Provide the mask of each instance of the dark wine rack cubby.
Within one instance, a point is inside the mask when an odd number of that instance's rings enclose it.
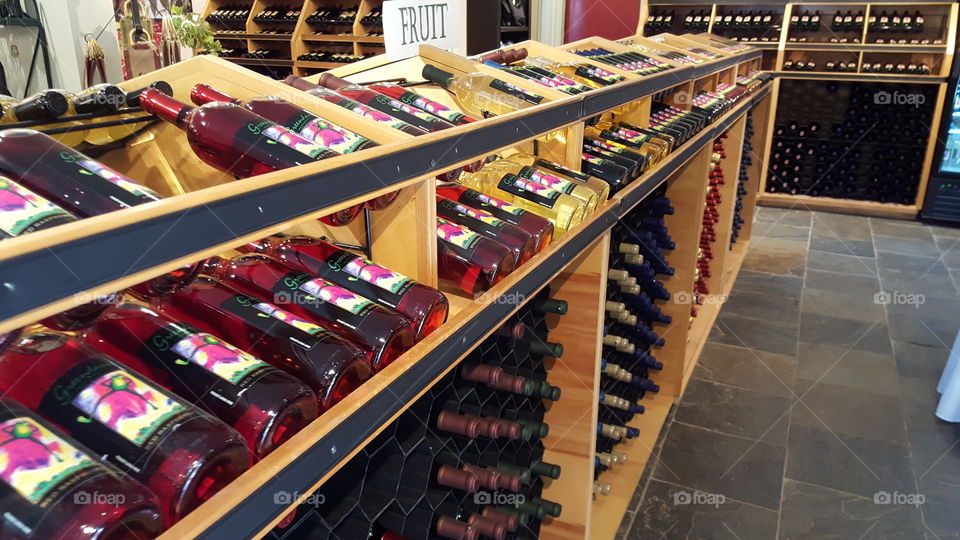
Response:
[[[920,84],[798,80],[781,80],[766,186],[766,192],[911,205],[915,202],[938,91],[936,86]]]
[[[543,422],[549,402],[538,395],[525,396],[494,389],[462,378],[458,367],[446,375],[326,482],[321,489],[299,506],[290,524],[273,530],[267,538],[278,540],[320,539],[353,540],[366,538],[372,527],[382,527],[391,532],[415,539],[439,539],[433,525],[438,518],[482,513],[489,501],[518,501],[517,494],[528,502],[540,497],[546,480],[535,474],[516,492],[501,490],[494,492],[485,488],[475,493],[440,487],[431,481],[431,469],[436,462],[456,467],[467,465],[486,467],[512,465],[524,468],[543,459],[544,446],[537,435],[528,439],[488,438],[481,436],[470,438],[436,429],[436,417],[442,411],[499,418],[533,424]],[[528,339],[539,343],[549,338],[546,317],[530,306],[549,297],[549,289],[545,288],[505,323],[503,328],[522,327],[526,335],[520,341],[496,333],[481,343],[463,362],[500,366],[508,374],[549,382],[550,368],[555,360],[535,353],[521,345]],[[538,537],[541,520],[532,516],[527,522],[505,536],[508,540]]]

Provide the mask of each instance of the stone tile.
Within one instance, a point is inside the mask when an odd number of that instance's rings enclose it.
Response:
[[[875,249],[879,252],[895,253],[923,257],[940,257],[940,252],[933,241],[932,237],[928,240],[913,238],[880,235],[874,234]]]
[[[932,235],[928,227],[916,221],[909,221],[878,218],[869,218],[870,223],[873,235],[892,236],[920,240],[927,240],[932,241]]]
[[[741,270],[734,284],[733,291],[744,291],[770,295],[779,297],[800,299],[802,292],[804,279],[800,277],[779,275]]]
[[[938,381],[951,353],[948,349],[911,344],[895,341],[893,345],[895,359],[900,376],[931,381]]]
[[[788,225],[805,227],[809,227],[811,222],[811,212],[803,210],[786,209],[770,207],[760,207],[757,213],[756,220],[763,222],[777,222]]]
[[[806,241],[786,240],[774,238],[760,238],[752,242],[743,262],[743,269],[774,274],[800,276],[804,276],[805,260],[808,246]]]
[[[858,256],[863,257],[874,257],[875,253],[872,240],[859,240],[843,239],[833,236],[818,236],[814,228],[814,233],[811,237],[810,242],[810,251],[823,251],[841,254]]]
[[[881,323],[831,317],[801,312],[800,341],[808,343],[822,344],[842,348],[853,348],[857,350],[886,354],[891,352],[889,337],[886,326]]]
[[[956,295],[957,291],[946,267],[941,260],[931,257],[922,257],[880,252],[877,258],[880,274],[881,284],[886,291],[897,291],[907,294],[923,294],[927,296],[941,295],[946,296]]]
[[[708,493],[722,494],[726,497],[774,510],[779,507],[783,463],[785,458],[785,448],[775,445],[727,435],[675,422],[667,439],[653,478],[685,486]]]
[[[795,240],[807,242],[810,232],[809,226],[795,226],[773,221],[771,222],[756,222],[752,230],[751,237],[751,241],[762,238],[774,238]]]
[[[797,379],[797,385],[806,387],[802,394],[798,392],[801,402],[794,407],[791,419],[791,429],[801,426],[827,430],[838,435],[854,436],[860,439],[888,442],[907,445],[907,439],[900,402],[897,396],[854,388],[845,384],[834,384],[830,382],[805,379]]]
[[[952,270],[951,268],[950,272],[956,291],[960,291],[960,270]]]
[[[799,319],[800,307],[800,299],[779,297],[775,295],[749,292],[742,291],[733,291],[723,304],[722,313],[729,315],[759,319],[778,323],[795,325]]]
[[[960,512],[958,512],[958,501],[960,501],[960,445],[952,447],[948,453],[944,455],[934,468],[926,473],[918,472],[919,493],[923,495],[925,499],[921,509],[925,521],[931,532],[941,538],[960,539]]]
[[[614,538],[616,540],[623,540],[627,539],[635,519],[635,513],[629,512],[625,512]]]
[[[914,480],[907,447],[899,444],[856,437],[839,433],[832,433],[823,427],[817,428],[793,423],[790,428],[786,474],[787,478],[821,485],[871,498],[879,491],[910,493],[914,491]]]
[[[692,379],[687,387],[677,410],[676,421],[732,435],[754,439],[763,439],[773,444],[786,445],[786,422],[782,422],[789,414],[790,398],[719,384],[698,379]]]
[[[705,346],[692,377],[782,396],[792,396],[792,386],[797,362],[795,358],[766,352],[708,342]]]
[[[825,238],[836,238],[866,241],[870,241],[872,236],[869,220],[859,216],[821,212],[812,213],[813,235]]]
[[[741,502],[725,496],[721,505],[719,497],[714,499],[718,504],[695,504],[694,495],[700,501],[708,501],[704,493],[695,493],[696,490],[653,480],[643,507],[639,510],[628,539],[674,538],[720,539],[739,538],[744,540],[775,538],[777,529],[777,512]],[[689,499],[691,504],[682,504]]]
[[[830,272],[811,269],[806,276],[805,287],[809,288],[853,294],[860,294],[872,300],[874,294],[880,291],[880,283],[877,277]]]
[[[814,383],[845,387],[871,392],[894,398],[900,395],[900,379],[895,360],[892,356],[839,348],[809,343],[800,343],[798,352],[795,391],[797,395],[803,396]]]
[[[919,479],[941,474],[951,467],[956,458],[947,454],[960,442],[960,424],[947,422],[938,418],[935,413],[941,395],[936,391],[937,381],[931,381],[906,377],[901,379],[901,400],[914,469]]]
[[[876,302],[874,297],[875,293],[864,292],[852,293],[824,290],[813,288],[807,288],[804,292],[801,310],[805,313],[866,321],[884,322],[886,314],[884,305]]]
[[[831,539],[840,540],[869,538],[916,540],[924,535],[920,512],[917,508],[909,505],[876,504],[872,498],[862,497],[816,485],[787,479],[784,484],[780,526],[780,539]]]
[[[950,270],[956,270],[960,269],[960,239],[949,239],[950,243],[946,244],[940,251],[941,259],[944,264],[944,266]]]
[[[877,276],[876,264],[874,258],[862,257],[825,251],[812,250],[808,253],[807,260],[807,265],[808,271],[811,269],[859,275],[864,276]]]
[[[934,237],[960,238],[960,226],[950,226],[942,225],[944,226],[927,225],[927,228]]]
[[[792,356],[796,354],[797,331],[796,325],[784,325],[756,319],[748,319],[740,317],[726,315],[721,313],[716,322],[710,340],[716,343],[745,347],[783,355]]]
[[[920,345],[946,348],[951,346],[960,328],[960,323],[922,316],[914,310],[914,314],[907,310],[895,310],[888,307],[887,313],[890,335],[893,340]]]

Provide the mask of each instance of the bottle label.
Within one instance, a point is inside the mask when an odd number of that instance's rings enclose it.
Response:
[[[21,497],[2,497],[4,490],[0,486],[0,496],[4,501],[4,518],[10,525],[14,525],[29,537],[32,531],[45,516],[47,508],[77,486],[101,474],[111,473],[93,458],[30,417],[9,417],[0,423],[0,479]]]
[[[507,192],[524,198],[544,207],[552,209],[562,194],[558,191],[514,175],[506,175],[498,184],[499,188]]]
[[[565,194],[570,194],[578,186],[572,182],[553,175],[544,173],[531,167],[525,167],[519,171],[518,176],[535,182]]]
[[[394,118],[391,116],[373,109],[353,100],[346,98],[342,98],[336,101],[330,101],[344,108],[374,121],[388,124],[394,128],[400,129],[407,125],[406,123]]]
[[[514,225],[518,225],[523,216],[528,212],[501,200],[476,191],[468,189],[461,194],[458,200],[470,206],[478,207],[485,211],[506,222]]]
[[[228,298],[219,306],[227,311],[236,315],[265,334],[289,341],[305,349],[311,349],[324,339],[332,335],[331,332],[313,323],[304,320],[274,305],[266,303],[245,295],[239,294]],[[277,320],[286,324],[277,324]]]
[[[603,85],[609,85],[614,83],[616,81],[609,80],[593,70],[584,66],[575,68],[575,74],[580,77],[597,83]]]
[[[251,132],[258,133],[270,140],[292,149],[300,153],[315,159],[321,159],[335,155],[329,149],[319,145],[279,125],[268,122],[263,122],[259,123],[251,123],[246,126]]]
[[[0,176],[0,238],[5,234],[11,237],[41,229],[50,224],[74,221],[74,217],[56,205],[4,177]]]
[[[496,90],[510,95],[532,104],[538,104],[542,102],[544,98],[543,97],[516,86],[500,79],[493,79],[490,84],[490,87]]]
[[[289,273],[278,281],[274,287],[274,293],[279,298],[286,296],[290,297],[291,303],[301,306],[322,317],[337,322],[355,330],[361,325],[368,315],[378,308],[376,304],[363,297],[336,285],[325,279],[315,277],[305,273],[295,271]]]
[[[40,404],[40,412],[89,445],[92,449],[123,469],[139,474],[142,467],[169,433],[178,426],[199,417],[196,412],[170,395],[114,364],[97,358],[92,358],[69,369],[45,394]]]
[[[590,176],[581,172],[574,170],[551,161],[539,158],[535,161],[534,166],[540,168],[566,175],[585,183],[589,181]]]
[[[55,160],[49,162],[55,169],[68,175],[70,179],[85,188],[109,198],[121,207],[129,207],[135,205],[158,200],[162,197],[148,188],[138,184],[129,178],[77,152],[70,150],[64,150],[57,155],[63,162],[79,167],[74,171],[62,171],[56,164]]]
[[[139,197],[146,199],[158,200],[163,197],[146,187],[138,184],[129,178],[107,167],[101,163],[89,159],[85,159],[77,162],[77,164],[90,174],[98,176]]]
[[[500,235],[501,231],[507,224],[488,213],[472,208],[467,207],[463,205],[448,199],[443,199],[438,202],[437,211],[439,215],[452,221],[466,226],[470,229],[495,239]]]
[[[399,100],[404,103],[433,114],[456,125],[462,124],[466,115],[452,110],[440,103],[431,100],[419,94],[407,91],[400,95]]]
[[[313,115],[305,114],[289,126],[303,137],[341,154],[346,154],[354,151],[369,140],[363,137]]]
[[[408,123],[427,131],[435,131],[447,126],[440,119],[428,113],[421,111],[389,97],[375,92],[372,93],[376,94],[367,102],[370,106],[380,110],[393,116],[401,118]]]
[[[457,257],[465,261],[469,262],[477,245],[483,240],[482,236],[464,227],[449,221],[441,217],[437,217],[437,234],[438,238],[448,243],[452,248]]]

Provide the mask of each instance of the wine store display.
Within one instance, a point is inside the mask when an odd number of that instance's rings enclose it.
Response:
[[[736,194],[736,200],[734,204],[733,219],[730,240],[730,248],[732,249],[737,240],[744,225],[749,217],[744,215],[744,197],[748,195],[748,185],[750,180],[748,172],[748,168],[753,164],[756,157],[753,153],[754,147],[753,143],[754,129],[753,115],[751,110],[746,116],[744,132],[744,140],[738,172]]]

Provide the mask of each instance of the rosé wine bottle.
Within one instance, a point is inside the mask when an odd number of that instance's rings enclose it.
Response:
[[[229,341],[237,347],[285,371],[310,386],[316,395],[320,412],[324,411],[338,402],[371,376],[370,361],[361,349],[330,331],[264,301],[241,293],[213,279],[202,276],[191,282],[170,286],[153,282],[138,285],[133,288],[134,294],[149,298],[154,309],[172,319],[184,322]]]
[[[310,388],[292,376],[212,335],[186,324],[173,321],[139,304],[126,303],[109,310],[85,331],[83,338],[86,343],[150,378],[154,382],[190,400],[233,427],[243,436],[256,459],[260,459],[308,424],[317,417],[317,400]]]
[[[137,479],[158,496],[168,526],[175,523],[236,478],[250,466],[251,455],[240,434],[214,417],[204,413],[150,382],[148,378],[117,363],[111,358],[68,336],[51,333],[38,333],[24,336],[0,358],[0,391],[50,420],[111,464]]]
[[[98,458],[95,454],[17,402],[7,399],[0,402],[0,500],[0,513],[5,517],[0,523],[0,537],[11,540],[69,539],[84,540],[136,540],[157,537],[163,530],[163,519],[156,496],[139,483]]]
[[[415,338],[407,319],[363,297],[322,278],[290,268],[276,260],[262,254],[247,254],[230,260],[214,257],[206,262],[202,271],[247,294],[270,299],[280,307],[330,329],[367,351],[373,371],[378,371],[393,361],[414,344]]]
[[[528,211],[512,205],[507,202],[464,186],[457,185],[437,186],[437,194],[446,198],[489,213],[498,219],[516,226],[532,235],[535,240],[535,252],[539,252],[545,249],[551,242],[554,230],[553,224],[547,219]]]
[[[532,235],[521,229],[497,218],[488,212],[465,205],[438,195],[437,200],[437,215],[479,233],[487,238],[497,241],[510,249],[514,256],[514,267],[518,266],[528,260],[534,255],[535,241]]]
[[[394,310],[409,319],[418,341],[429,334],[446,321],[449,305],[445,296],[439,291],[326,242],[309,236],[294,236],[274,235],[237,249],[244,251],[255,251],[275,258],[291,268],[319,276]]]
[[[472,296],[487,290],[499,282],[514,269],[514,256],[510,249],[467,228],[437,216],[438,254],[438,276],[440,280]]]
[[[4,176],[0,175],[0,239],[13,237],[71,222],[76,221],[76,217],[44,198]]]
[[[156,89],[148,88],[141,93],[139,100],[141,108],[185,131],[191,147],[199,158],[216,169],[230,173],[239,178],[245,178],[318,161],[338,155],[332,150],[307,139],[269,120],[233,103],[212,102],[200,107],[192,107],[164,94]],[[354,219],[361,209],[358,205],[320,219],[331,225],[345,225]]]

